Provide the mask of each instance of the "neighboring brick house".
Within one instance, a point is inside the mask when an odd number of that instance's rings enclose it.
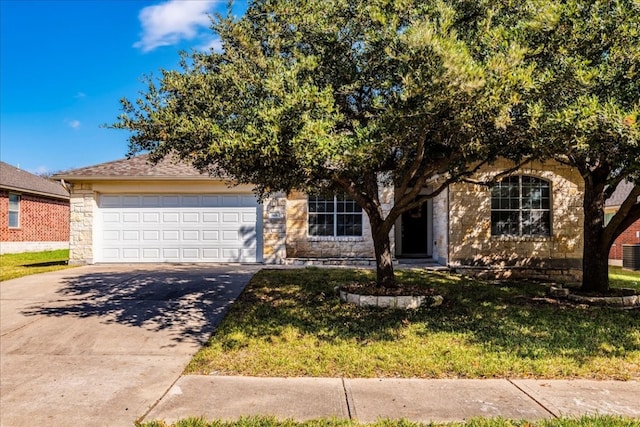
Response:
[[[622,266],[622,245],[636,244],[640,244],[640,219],[637,220],[629,227],[616,239],[611,248],[609,254],[609,265]],[[632,183],[624,181],[618,187],[611,197],[605,202],[605,222],[608,222],[613,215],[614,215],[633,187]]]
[[[71,263],[113,262],[256,262],[304,265],[342,263],[373,264],[373,244],[366,214],[352,201],[342,195],[323,197],[296,192],[274,195],[259,203],[247,185],[233,186],[223,180],[203,175],[189,165],[166,159],[153,167],[144,155],[60,173],[56,178],[63,179],[71,185]],[[471,274],[510,277],[520,276],[575,281],[581,278],[582,234],[583,219],[581,205],[584,182],[576,171],[558,163],[530,163],[492,187],[462,183],[453,185],[422,207],[402,215],[390,235],[396,258],[426,258]],[[391,208],[395,197],[393,188],[381,188],[379,197],[385,211]],[[506,161],[500,161],[478,173],[479,180],[510,166]]]
[[[0,163],[0,253],[15,253],[59,249],[67,249],[69,245],[69,193],[60,184],[19,169],[1,161]]]

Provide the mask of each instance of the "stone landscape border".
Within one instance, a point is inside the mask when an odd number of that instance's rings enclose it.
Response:
[[[429,307],[435,307],[441,305],[443,301],[442,295],[424,296],[413,296],[409,295],[389,296],[362,295],[355,293],[348,292],[342,289],[338,289],[340,301],[353,304],[359,307],[376,307],[402,309],[415,309],[428,304]]]
[[[569,288],[565,288],[552,286],[549,291],[549,294],[554,297],[563,298],[576,303],[597,306],[606,306],[620,308],[640,308],[640,295],[636,294],[635,290],[624,288],[623,291],[629,292],[629,295],[617,296],[589,296],[574,294],[571,293]]]

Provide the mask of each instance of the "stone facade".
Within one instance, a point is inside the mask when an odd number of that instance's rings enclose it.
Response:
[[[263,203],[263,252],[264,262],[268,264],[279,264],[283,263],[286,256],[286,247],[285,243],[286,235],[286,221],[287,199],[285,194],[279,194],[268,198]]]
[[[491,191],[487,186],[462,183],[452,185],[449,190],[449,237],[448,264],[458,270],[469,274],[496,277],[522,277],[568,281],[578,281],[581,277],[582,238],[583,228],[582,195],[584,188],[583,180],[577,171],[567,166],[553,162],[528,164],[516,173],[546,179],[551,184],[551,235],[547,237],[527,236],[491,236]],[[486,180],[497,170],[505,170],[511,166],[507,161],[501,161],[479,172],[477,179]]]
[[[291,192],[286,201],[286,257],[293,260],[292,263],[299,263],[306,264],[315,262],[299,259],[338,259],[345,258],[357,260],[361,263],[369,264],[370,259],[374,258],[374,249],[370,225],[366,213],[363,212],[363,231],[362,236],[309,236],[308,231],[308,199],[306,194],[301,192]],[[394,193],[392,188],[380,186],[380,192],[379,196],[383,211],[386,215],[392,207]],[[392,253],[394,253],[394,233],[392,229],[390,236],[392,247]]]
[[[71,207],[70,220],[70,245],[69,264],[84,264],[93,262],[94,255],[93,251],[94,241],[94,223],[95,213],[97,209],[97,200],[91,184],[80,183],[72,185],[70,205]]]
[[[69,200],[52,198],[23,192],[14,192],[20,194],[20,212],[19,227],[15,228],[8,227],[9,221],[9,191],[0,190],[0,249],[0,253],[14,253],[69,248]]]
[[[582,205],[583,180],[576,171],[560,163],[531,163],[517,173],[546,179],[551,185],[551,235],[547,237],[491,236],[491,190],[485,186],[462,183],[453,185],[433,199],[431,235],[423,237],[430,240],[434,261],[450,266],[463,273],[489,277],[523,277],[569,281],[579,280],[581,275],[582,233],[583,224]],[[373,265],[374,251],[369,221],[363,212],[363,235],[346,237],[310,236],[308,232],[308,196],[301,191],[289,194],[277,194],[264,199],[258,224],[261,229],[262,259],[265,264],[286,263],[300,265],[316,264],[331,265],[343,262],[358,265]],[[239,191],[247,194],[251,187],[231,188],[225,184],[202,180],[179,180],[115,181],[74,181],[71,193],[70,224],[70,263],[92,263],[96,255],[95,250],[99,194],[139,193],[196,194]],[[393,188],[381,186],[379,197],[385,214],[390,211],[395,197]],[[501,161],[482,170],[476,178],[480,180],[487,179],[497,171],[511,167],[507,161]],[[395,234],[393,229],[390,236],[395,254]]]

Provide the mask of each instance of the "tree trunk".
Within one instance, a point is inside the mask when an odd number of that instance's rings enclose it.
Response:
[[[585,190],[583,204],[584,217],[583,266],[583,274],[581,290],[585,291],[602,292],[607,292],[609,288],[608,265],[608,258],[610,246],[605,240],[604,225],[604,183],[594,183],[592,179],[585,179]]]
[[[378,287],[393,288],[396,286],[389,234],[389,230],[382,226],[374,227],[372,223],[372,235],[374,246],[376,265],[376,283]]]

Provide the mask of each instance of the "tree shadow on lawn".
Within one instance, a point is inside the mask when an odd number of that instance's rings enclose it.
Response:
[[[240,322],[234,325],[249,335],[265,339],[282,334],[288,326],[324,341],[353,340],[357,342],[390,341],[401,339],[408,325],[419,325],[416,335],[427,340],[439,333],[463,334],[469,343],[480,345],[485,351],[509,353],[521,358],[560,357],[570,358],[580,363],[596,356],[611,357],[624,357],[627,352],[640,351],[640,310],[621,310],[598,307],[588,308],[561,303],[545,298],[546,286],[534,283],[510,283],[479,281],[433,272],[397,272],[403,282],[433,287],[444,296],[444,304],[438,307],[413,310],[399,310],[357,307],[339,302],[332,289],[336,284],[352,281],[371,280],[370,273],[339,270],[305,271],[301,270],[270,272],[264,269],[252,281],[233,310]]]
[[[151,331],[171,330],[172,339],[178,342],[187,341],[205,342],[254,272],[239,266],[231,273],[230,267],[177,267],[159,270],[141,269],[128,272],[101,272],[65,278],[58,292],[60,299],[32,306],[22,313],[31,316],[72,316],[81,318],[98,317],[106,324],[114,323],[134,327],[139,327]]]

